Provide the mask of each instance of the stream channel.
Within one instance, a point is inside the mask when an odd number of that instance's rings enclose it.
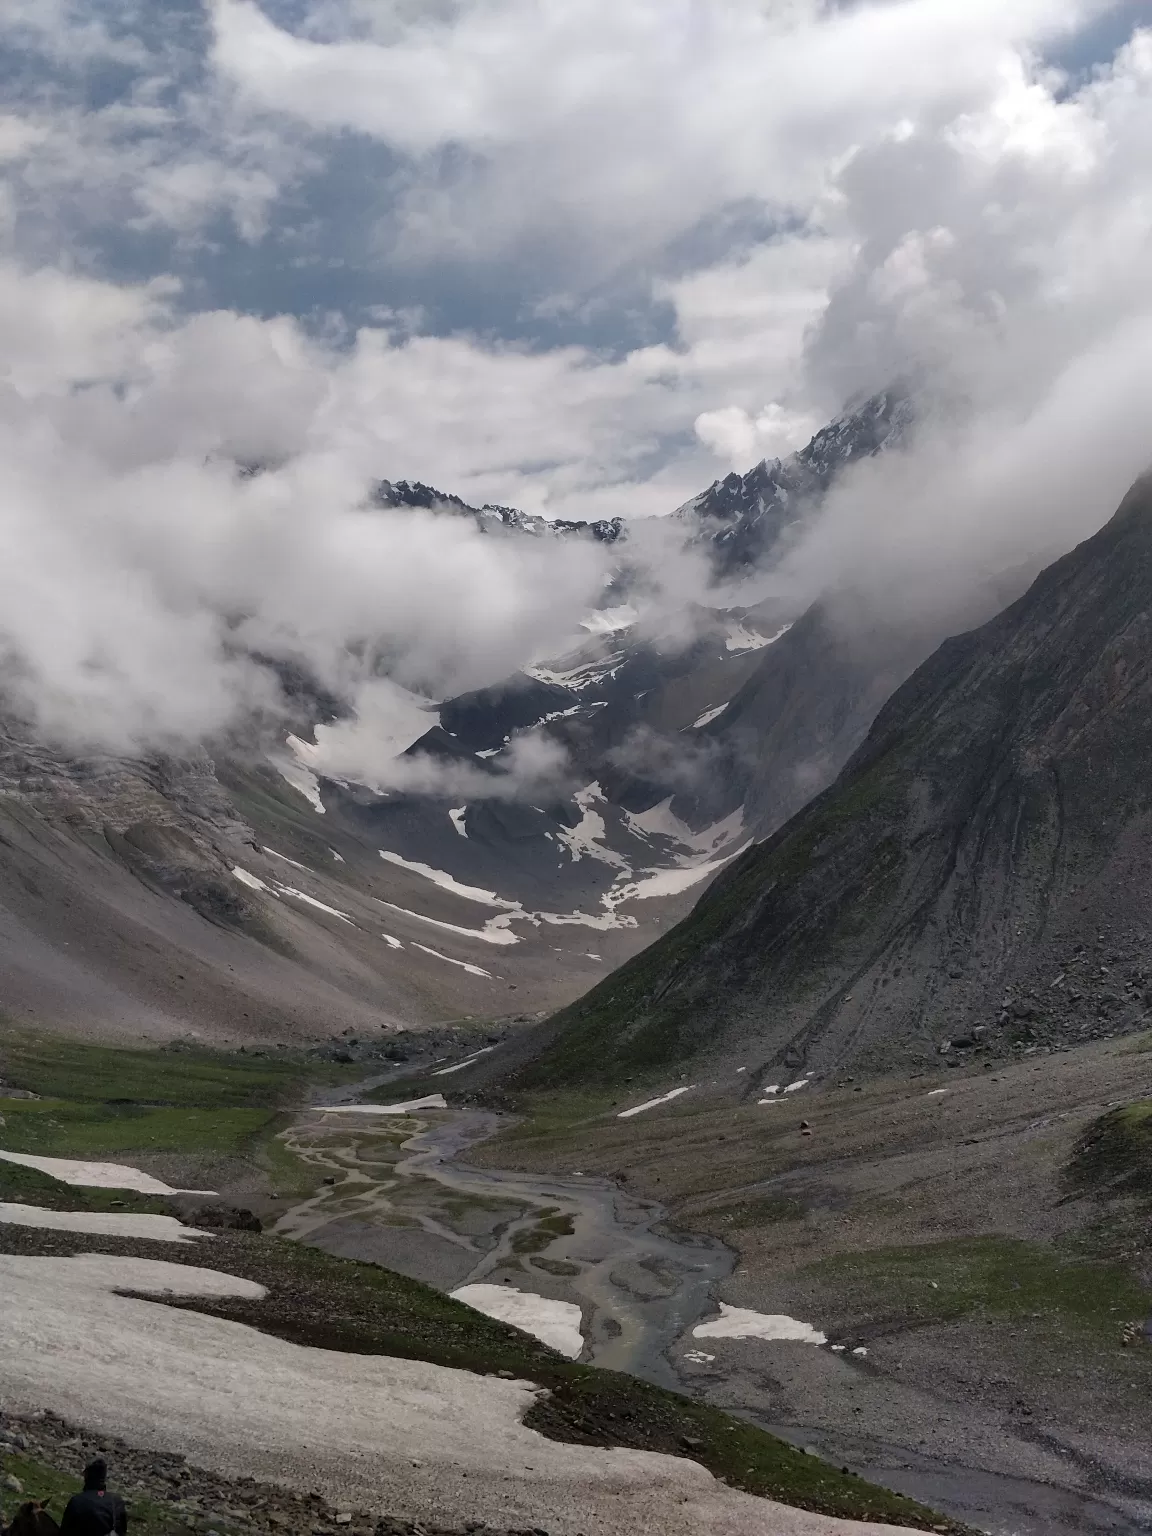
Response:
[[[609,1181],[583,1176],[547,1177],[473,1167],[458,1160],[468,1147],[494,1134],[501,1118],[483,1110],[420,1113],[421,1130],[402,1137],[384,1116],[327,1114],[319,1107],[300,1121],[285,1139],[298,1156],[325,1168],[333,1183],[285,1213],[275,1230],[348,1257],[376,1260],[447,1290],[474,1283],[509,1283],[522,1290],[578,1304],[582,1310],[586,1360],[681,1391],[681,1383],[666,1353],[687,1328],[715,1309],[714,1287],[731,1272],[736,1256],[717,1238],[666,1231],[662,1206],[633,1197]]]
[[[472,1283],[502,1284],[581,1306],[586,1360],[691,1395],[692,1387],[675,1371],[671,1347],[697,1322],[716,1311],[716,1287],[734,1268],[736,1255],[718,1239],[667,1229],[662,1205],[634,1197],[611,1181],[582,1176],[550,1177],[474,1167],[458,1160],[470,1147],[496,1133],[503,1118],[482,1110],[421,1111],[414,1118],[329,1113],[318,1103],[284,1137],[295,1154],[325,1171],[325,1187],[283,1214],[274,1230],[345,1257],[377,1262],[447,1291]],[[1151,1529],[1142,1517],[1085,1493],[963,1465],[872,1438],[782,1424],[749,1410],[743,1416],[779,1435],[997,1536],[1136,1536]],[[358,1086],[360,1092],[388,1080],[392,1074]],[[349,1102],[358,1090],[344,1091],[338,1101]]]

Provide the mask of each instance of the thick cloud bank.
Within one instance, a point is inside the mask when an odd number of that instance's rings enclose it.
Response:
[[[900,618],[955,627],[987,612],[1014,581],[1100,524],[1151,456],[1152,304],[1147,281],[1152,245],[1152,32],[1137,29],[1141,8],[1098,0],[935,0],[689,4],[377,4],[180,0],[163,26],[130,0],[5,6],[9,112],[0,119],[0,663],[5,694],[41,733],[74,745],[128,750],[195,740],[281,714],[279,663],[296,661],[365,711],[366,729],[342,744],[367,772],[381,674],[428,699],[486,684],[566,641],[605,581],[606,553],[591,543],[486,539],[466,518],[386,513],[365,502],[374,478],[420,478],[466,497],[569,517],[666,513],[717,475],[796,446],[847,399],[906,379],[921,400],[915,443],[847,476],[765,587],[794,607],[831,590],[855,625]],[[655,538],[644,544],[660,606],[699,600],[699,574]]]

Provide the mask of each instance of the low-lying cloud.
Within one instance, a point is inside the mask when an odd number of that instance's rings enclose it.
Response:
[[[373,713],[382,676],[429,700],[489,683],[568,645],[610,574],[612,552],[589,541],[490,539],[464,517],[384,512],[366,500],[375,477],[422,479],[465,498],[575,518],[664,515],[726,470],[789,449],[852,397],[915,379],[920,423],[909,448],[857,466],[791,531],[784,559],[728,601],[772,597],[788,615],[823,596],[846,625],[955,629],[985,616],[1029,573],[1101,524],[1151,457],[1152,307],[1146,279],[1152,254],[1152,32],[1138,29],[1117,56],[1061,71],[1045,58],[1121,7],[1098,0],[743,4],[675,12],[629,0],[579,7],[463,3],[435,13],[342,0],[300,7],[229,0],[184,7],[196,24],[158,40],[126,0],[102,0],[80,29],[72,0],[0,16],[0,31],[21,61],[0,135],[0,682],[10,708],[65,745],[141,751],[282,721],[278,661],[298,666],[353,711],[340,748],[364,779],[409,775],[452,795],[470,792],[451,765],[404,756]],[[644,635],[693,635],[706,568],[664,523],[631,539]],[[427,323],[445,270],[479,281],[493,263],[532,267],[513,335]],[[305,315],[241,312],[203,302],[200,277],[221,260],[227,218],[263,306],[262,274],[325,274]],[[360,194],[329,210],[291,201],[353,141],[365,158]],[[369,325],[342,313],[336,273],[355,266],[379,288]],[[94,106],[83,71],[111,64],[134,75],[123,99]],[[109,219],[127,240],[165,237],[164,257],[114,266]],[[564,770],[525,756],[500,789],[533,794]],[[419,302],[398,312],[389,283],[400,269]],[[556,317],[601,341],[555,344]]]

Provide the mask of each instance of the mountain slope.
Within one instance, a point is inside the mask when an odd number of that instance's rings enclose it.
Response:
[[[895,664],[862,657],[812,615],[791,628],[756,608],[694,606],[658,621],[643,606],[642,543],[620,522],[554,524],[504,507],[477,508],[422,484],[382,481],[371,492],[380,515],[472,517],[486,534],[507,539],[590,538],[611,546],[616,578],[563,655],[536,660],[494,686],[436,703],[395,686],[375,784],[370,762],[345,773],[322,748],[349,705],[310,676],[303,661],[253,657],[274,674],[286,704],[287,747],[252,731],[178,761],[170,757],[77,756],[38,741],[18,720],[0,715],[0,1007],[26,1025],[88,1029],[112,1038],[165,1037],[191,1032],[220,1042],[360,1034],[467,1018],[522,1020],[564,1006],[678,920],[726,861],[824,785],[856,744],[884,696],[927,647],[898,644]],[[809,513],[842,467],[902,442],[910,407],[891,392],[841,417],[798,453],[726,479],[665,521],[666,532],[704,549],[723,580],[772,560],[784,530]],[[525,737],[535,737],[565,763],[565,784],[509,799],[483,789],[506,773]],[[447,780],[481,786],[468,794],[386,790],[388,758],[406,755],[448,770]]]
[[[826,1073],[847,1063],[883,1068],[971,1049],[1005,1052],[1114,1032],[1144,1020],[1152,975],[1152,590],[1152,478],[1138,482],[1107,527],[1042,573],[1026,594],[990,624],[946,642],[894,695],[835,784],[762,845],[749,850],[706,892],[688,919],[553,1022],[543,1055],[520,1074],[523,1082],[573,1081],[735,1051],[765,1066]]]

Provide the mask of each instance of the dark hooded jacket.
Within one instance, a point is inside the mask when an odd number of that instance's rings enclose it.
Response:
[[[106,1489],[106,1467],[102,1460],[90,1464],[85,1470],[83,1491],[73,1496],[67,1504],[60,1525],[60,1536],[127,1536],[127,1514],[123,1499]]]

